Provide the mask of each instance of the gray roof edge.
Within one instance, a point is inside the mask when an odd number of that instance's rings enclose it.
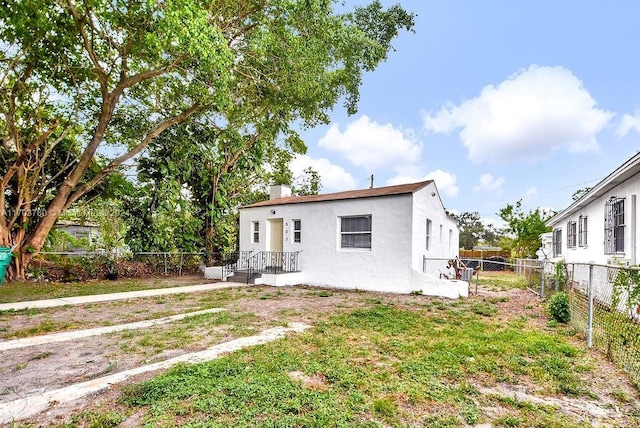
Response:
[[[547,226],[552,226],[572,214],[576,211],[586,206],[594,200],[618,185],[618,183],[612,183],[616,178],[621,176],[622,174],[635,168],[639,169],[636,173],[640,172],[640,150],[599,182],[579,199],[570,204],[568,207],[560,211],[546,222]]]

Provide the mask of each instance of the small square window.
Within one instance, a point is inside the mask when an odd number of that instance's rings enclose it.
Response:
[[[260,233],[259,226],[259,222],[255,221],[257,222],[252,222],[252,242],[255,243],[259,243],[259,237]]]
[[[567,247],[570,248],[574,248],[576,247],[577,237],[577,226],[575,221],[569,221],[567,224]]]
[[[296,220],[292,220],[293,226],[293,242],[296,243],[300,243],[301,241],[301,220],[297,219]]]
[[[578,245],[581,247],[588,247],[588,238],[587,240],[588,232],[588,216],[580,216],[578,223]]]
[[[553,257],[556,257],[561,256],[562,252],[562,230],[563,229],[559,228],[553,231]]]

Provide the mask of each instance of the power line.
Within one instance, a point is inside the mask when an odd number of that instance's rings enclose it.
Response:
[[[522,196],[521,199],[531,198],[536,196],[548,194],[580,186],[591,183],[595,181],[600,181],[605,177],[597,178],[579,183],[565,186],[560,188],[553,189],[542,192],[539,192],[535,194]],[[493,202],[487,202],[487,204],[497,204],[501,203],[510,202],[510,200],[503,199],[505,200],[491,201]]]

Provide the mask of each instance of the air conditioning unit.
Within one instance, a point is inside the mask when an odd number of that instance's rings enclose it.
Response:
[[[474,270],[473,268],[464,268],[462,271],[461,279],[464,281],[469,281],[473,280],[473,276]]]

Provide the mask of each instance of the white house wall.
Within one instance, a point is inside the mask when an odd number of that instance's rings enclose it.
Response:
[[[424,253],[426,217],[432,219],[434,232],[439,232],[439,224],[443,224],[444,236],[441,243],[437,235],[434,248],[429,256],[446,259],[457,253],[458,235],[455,225],[445,214],[438,196],[431,196],[431,192],[437,192],[434,185],[429,185],[413,194],[360,198],[356,200],[342,200],[266,206],[240,209],[240,251],[266,251],[269,240],[268,231],[268,220],[282,218],[284,226],[283,252],[299,252],[299,268],[304,274],[305,281],[310,284],[341,288],[388,292],[410,293],[412,285],[412,270],[422,271],[422,257]],[[372,215],[372,249],[340,249],[340,216]],[[301,243],[292,242],[294,218],[301,220]],[[260,222],[260,243],[252,243],[252,224],[255,220]],[[453,227],[453,240],[451,246],[456,252],[449,251],[448,230]],[[414,206],[425,204],[420,209]]]
[[[456,222],[446,214],[435,184],[431,183],[413,194],[414,199],[412,221],[412,248],[411,269],[422,273],[424,259],[453,259],[459,254],[459,232]],[[426,219],[432,220],[432,228],[429,249],[426,248]],[[442,270],[447,268],[443,263]]]
[[[552,226],[555,230],[559,227],[562,231],[562,247],[561,254],[552,260],[563,259],[568,262],[606,264],[614,258],[633,265],[638,263],[637,247],[639,243],[637,229],[637,201],[634,203],[640,193],[640,173],[620,184],[606,194],[596,199],[581,210],[573,213]],[[604,247],[605,238],[604,229],[604,214],[606,201],[613,196],[620,198],[625,198],[624,213],[625,226],[624,231],[624,252],[615,254],[604,254]],[[588,216],[588,222],[587,247],[581,247],[577,245],[573,248],[567,248],[567,222],[572,221],[578,222],[580,216]]]

